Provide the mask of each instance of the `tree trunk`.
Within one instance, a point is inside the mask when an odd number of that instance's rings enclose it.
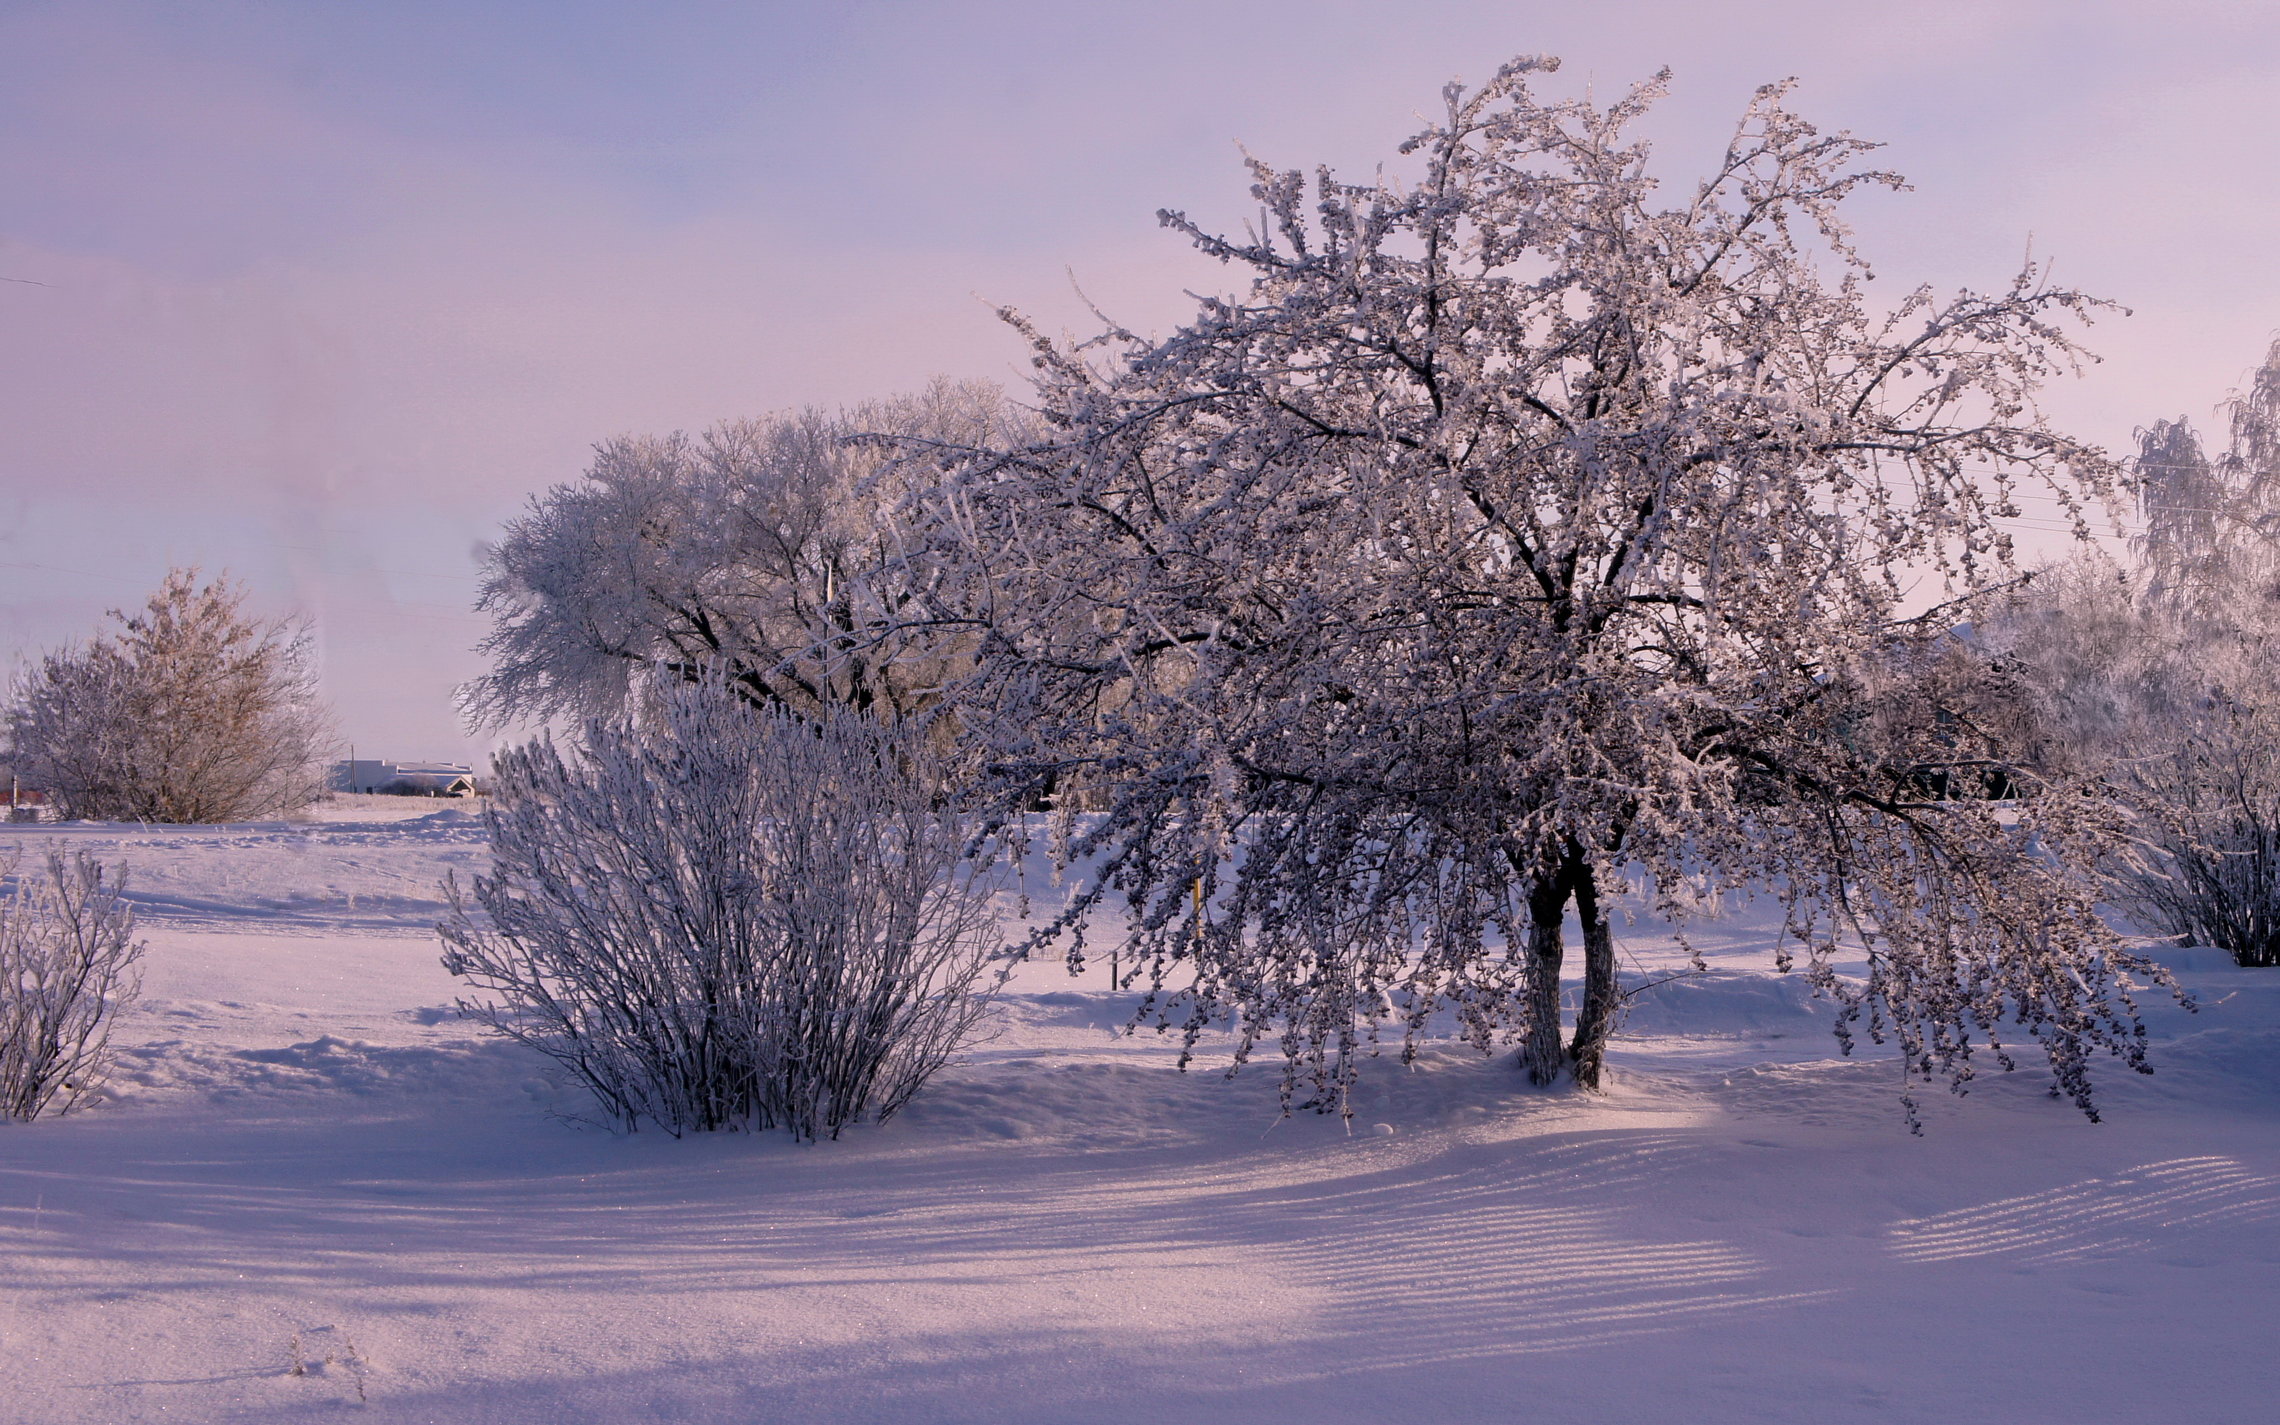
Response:
[[[1595,875],[1588,861],[1576,867],[1574,896],[1583,931],[1586,984],[1569,1055],[1578,1086],[1591,1089],[1599,1088],[1605,1046],[1619,1002],[1614,946],[1606,909],[1598,897]]]
[[[1527,1017],[1522,1055],[1530,1083],[1545,1086],[1557,1082],[1565,1069],[1567,1058],[1561,1035],[1560,979],[1564,954],[1563,922],[1571,888],[1563,866],[1560,873],[1536,886],[1530,896],[1529,970]]]

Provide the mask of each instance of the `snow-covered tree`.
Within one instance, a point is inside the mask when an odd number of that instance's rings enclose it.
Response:
[[[2012,570],[2000,520],[2024,484],[2082,511],[2115,488],[2111,461],[2043,423],[2032,393],[2078,358],[2069,327],[2097,305],[2028,269],[1994,295],[1905,292],[1880,309],[1837,211],[1848,194],[1899,180],[1857,165],[1871,144],[1814,130],[1774,86],[1758,91],[1715,173],[1666,202],[1630,129],[1665,88],[1660,76],[1603,108],[1532,92],[1551,60],[1519,59],[1472,93],[1451,85],[1444,117],[1402,146],[1415,177],[1350,183],[1252,163],[1259,229],[1224,239],[1171,212],[1163,221],[1249,280],[1161,341],[1114,329],[1075,349],[1031,335],[1046,440],[964,455],[925,511],[936,532],[928,627],[975,650],[956,714],[1013,805],[1060,787],[1062,854],[1100,866],[1059,923],[1082,957],[1086,917],[1121,897],[1153,1013],[1193,1034],[1231,1016],[1244,1052],[1280,1040],[1291,1087],[1339,1103],[1357,1055],[1390,1026],[1409,1044],[1435,1008],[1451,1005],[1481,1047],[1511,1034],[1532,1077],[1596,1083],[1620,993],[1610,916],[1636,867],[1666,914],[1723,890],[1757,885],[1780,897],[1807,973],[1840,1003],[1840,1029],[1897,1037],[1912,1074],[1964,1083],[1983,1047],[2009,1068],[2008,1025],[2039,1042],[2060,1090],[2089,1111],[2094,1053],[2144,1066],[2126,977],[2147,973],[2094,912],[2090,867],[2121,833],[2107,801],[2021,768],[2004,807],[1932,789],[1926,767],[2007,767],[2006,728],[1974,718],[1994,666],[1941,655],[1944,631]],[[1569,912],[1581,921],[1584,990],[1572,1037],[1563,1043],[1559,984]],[[1833,973],[1840,937],[1868,949],[1865,985]],[[1919,586],[1948,602],[1924,617]]]
[[[2243,965],[2280,965],[2280,626],[2280,343],[2276,343],[2246,389],[2226,404],[2230,441],[2212,456],[2188,420],[2160,421],[2141,433],[2136,465],[2142,525],[2131,565],[2089,556],[2047,571],[2003,608],[1988,635],[2048,700],[2052,732],[2078,766],[2096,773],[2136,810],[2148,855],[2114,862],[2115,896],[2154,929],[2229,950]]]
[[[573,756],[542,740],[501,754],[491,777],[490,868],[442,928],[446,968],[496,997],[461,1006],[492,1029],[548,1053],[593,1091],[609,1118],[629,1129],[645,1121],[672,1132],[781,1128],[800,1138],[836,1137],[846,1124],[893,1115],[967,1038],[985,1004],[989,961],[1000,948],[986,879],[965,856],[966,838],[916,723],[889,724],[833,705],[805,714],[748,701],[717,677],[660,686],[639,723],[592,722]]]
[[[2213,459],[2187,418],[2157,422],[2142,433],[2136,466],[2144,525],[2136,553],[2150,575],[2149,598],[2179,611],[2232,624],[2270,622],[2264,608],[2280,601],[2280,342],[2275,342],[2246,388],[2223,404],[2231,440]]]
[[[1018,417],[987,384],[941,382],[923,393],[828,414],[815,411],[722,424],[698,436],[624,437],[602,443],[583,479],[539,495],[490,550],[479,605],[496,623],[485,645],[494,669],[465,689],[463,704],[476,721],[491,724],[618,715],[658,671],[686,680],[717,673],[753,701],[804,709],[839,703],[892,716],[909,712],[935,677],[883,656],[863,635],[901,603],[893,585],[870,576],[896,553],[880,514],[900,499],[881,458],[882,441],[971,443],[1003,439]]]
[[[223,822],[289,814],[323,791],[323,765],[334,744],[330,720],[318,697],[306,626],[291,619],[261,619],[246,612],[244,591],[223,578],[201,585],[195,570],[175,569],[138,614],[112,613],[120,627],[77,646],[48,653],[20,677],[8,722],[11,766],[20,779],[49,793],[67,817],[164,822]]]

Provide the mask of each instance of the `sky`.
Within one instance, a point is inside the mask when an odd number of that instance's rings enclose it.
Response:
[[[1610,96],[1667,64],[1675,87],[1647,124],[1666,177],[1683,181],[1717,154],[1755,86],[1794,75],[1793,105],[1821,126],[1876,139],[1914,189],[1847,205],[1883,284],[1997,287],[2031,249],[2067,283],[2126,306],[2089,334],[2103,362],[2044,397],[2066,429],[2120,448],[2151,419],[2186,415],[2205,426],[2280,330],[2280,8],[2267,0],[1910,4],[1160,0],[1156,3],[482,3],[0,3],[0,658],[12,666],[97,629],[108,609],[138,605],[173,564],[233,574],[265,612],[308,616],[344,738],[364,757],[475,758],[511,732],[462,726],[451,690],[480,671],[479,549],[536,494],[578,476],[599,439],[906,391],[939,374],[1020,382],[1024,351],[991,310],[1010,303],[1054,330],[1091,331],[1088,301],[1135,330],[1168,331],[1230,278],[1156,223],[1165,206],[1232,230],[1252,216],[1239,155],[1363,176],[1386,163],[1453,77],[1477,82],[1519,52],[1563,57],[1545,93]]]

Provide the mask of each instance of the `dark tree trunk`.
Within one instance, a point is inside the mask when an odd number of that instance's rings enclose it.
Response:
[[[1529,969],[1527,1012],[1522,1062],[1531,1083],[1544,1086],[1557,1082],[1566,1068],[1566,1054],[1561,1035],[1560,979],[1564,956],[1563,923],[1571,886],[1562,866],[1561,873],[1538,884],[1530,896]]]
[[[1551,877],[1540,883],[1530,895],[1530,970],[1523,1065],[1531,1083],[1547,1086],[1571,1071],[1580,1087],[1596,1089],[1600,1085],[1605,1047],[1619,1001],[1612,931],[1589,859],[1572,849]],[[1564,958],[1564,918],[1572,899],[1583,927],[1585,987],[1572,1042],[1562,1042],[1560,979]]]
[[[1577,865],[1573,895],[1583,930],[1586,983],[1570,1053],[1575,1080],[1581,1088],[1599,1088],[1606,1040],[1612,1028],[1619,1000],[1614,947],[1606,908],[1598,897],[1595,874],[1587,861]]]

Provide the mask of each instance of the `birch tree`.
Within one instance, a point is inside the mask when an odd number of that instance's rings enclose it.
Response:
[[[2014,1040],[2035,1040],[2060,1092],[2089,1112],[2094,1055],[2145,1067],[2129,977],[2149,975],[2094,912],[2090,867],[2123,831],[2105,800],[2021,766],[2007,806],[1928,792],[1925,766],[2009,767],[2004,728],[1973,720],[1995,670],[1935,656],[1940,633],[2013,570],[1999,526],[2022,486],[2055,495],[2078,519],[2116,488],[2112,461],[2042,421],[2032,394],[2079,359],[2074,330],[2099,304],[2027,267],[2002,291],[1869,299],[1870,274],[1839,215],[1848,196],[1901,180],[1863,165],[1871,144],[1806,123],[1777,84],[1757,91],[1715,171],[1666,201],[1632,128],[1666,87],[1660,75],[1603,108],[1534,92],[1555,61],[1521,58],[1477,90],[1449,87],[1442,116],[1400,148],[1412,180],[1348,181],[1250,162],[1258,227],[1227,238],[1169,211],[1161,219],[1242,280],[1160,341],[1114,327],[1077,346],[1028,335],[1046,440],[965,453],[924,512],[937,534],[925,629],[978,650],[956,714],[1010,807],[1060,787],[1060,854],[1101,868],[1038,942],[1066,932],[1080,962],[1092,913],[1120,902],[1151,1016],[1188,1034],[1231,1020],[1242,1057],[1279,1045],[1290,1098],[1339,1105],[1358,1057],[1389,1032],[1411,1053],[1430,1013],[1448,1006],[1480,1047],[1516,1039],[1529,1078],[1597,1084],[1619,993],[1610,904],[1635,867],[1664,914],[1742,886],[1779,896],[1793,961],[1838,1003],[1839,1033],[1896,1040],[1912,1077],[1964,1086],[1983,1055],[2011,1067]],[[1583,996],[1564,1039],[1560,993],[1568,912],[1582,925]],[[1865,985],[1833,972],[1841,941],[1867,950]]]

